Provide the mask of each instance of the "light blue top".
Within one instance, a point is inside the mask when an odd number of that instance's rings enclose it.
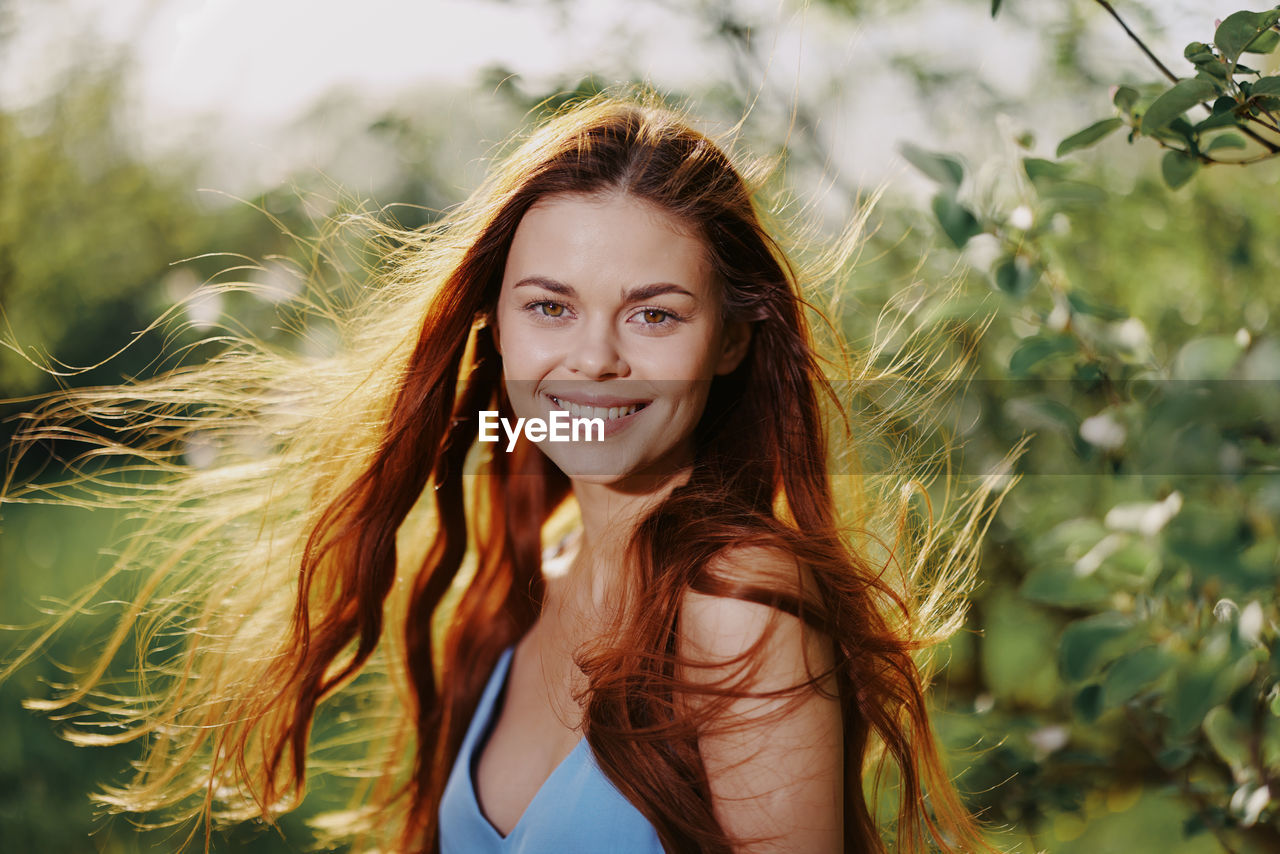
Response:
[[[485,688],[444,791],[439,812],[441,854],[599,854],[663,854],[657,833],[647,819],[617,790],[599,768],[585,739],[581,740],[544,782],[509,835],[503,837],[482,813],[475,787],[475,770],[479,756],[496,720],[495,710],[500,707],[514,650],[510,647],[502,653]]]

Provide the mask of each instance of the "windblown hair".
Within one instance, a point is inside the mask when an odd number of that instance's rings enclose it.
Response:
[[[308,780],[330,763],[355,768],[364,781],[352,810],[328,822],[327,829],[384,850],[436,851],[441,792],[498,655],[530,629],[542,606],[544,530],[569,497],[569,480],[524,439],[513,453],[485,453],[477,443],[477,411],[508,407],[489,321],[516,226],[534,203],[553,194],[625,193],[671,214],[704,240],[724,296],[724,318],[753,325],[749,352],[733,374],[716,379],[698,428],[692,474],[641,521],[630,544],[632,593],[644,606],[622,608],[614,632],[581,652],[586,738],[605,775],[651,821],[668,852],[725,852],[734,842],[717,822],[696,734],[738,689],[689,682],[675,641],[683,596],[689,591],[746,599],[794,615],[832,647],[834,665],[790,693],[834,684],[843,716],[846,850],[885,851],[872,783],[893,768],[898,796],[895,848],[905,852],[986,848],[945,772],[927,717],[923,651],[958,627],[993,495],[980,489],[946,526],[907,521],[916,483],[907,471],[885,475],[881,489],[833,488],[830,429],[851,429],[827,373],[864,384],[887,376],[819,357],[811,322],[822,318],[802,297],[797,274],[762,223],[749,186],[721,148],[672,111],[645,100],[603,97],[559,111],[502,160],[470,200],[438,224],[413,232],[385,231],[379,285],[339,317],[343,338],[335,356],[273,352],[259,342],[242,339],[205,364],[129,385],[64,393],[33,415],[22,448],[47,439],[85,440],[105,463],[73,488],[9,482],[4,500],[56,500],[137,508],[144,523],[112,571],[144,569],[142,585],[96,664],[55,699],[31,703],[46,710],[84,705],[117,728],[74,732],[78,743],[145,742],[134,780],[99,796],[114,808],[217,820],[270,819],[300,804]],[[794,579],[731,578],[715,570],[717,557],[742,544],[782,549],[802,568]],[[108,666],[131,639],[139,645],[143,688],[117,694]],[[318,713],[351,697],[351,720],[324,744],[311,737]],[[204,468],[182,463],[182,444],[195,438],[223,450]],[[109,472],[148,472],[108,489]],[[696,707],[680,699],[702,694],[713,701]],[[100,585],[69,609],[68,616],[99,593]],[[28,647],[29,657],[65,620]]]

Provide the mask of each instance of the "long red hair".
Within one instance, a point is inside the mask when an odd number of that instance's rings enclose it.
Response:
[[[391,410],[380,452],[353,484],[334,501],[307,543],[293,631],[297,654],[280,665],[292,690],[280,700],[293,710],[272,759],[290,749],[296,778],[302,776],[309,722],[317,702],[358,670],[382,636],[384,604],[396,573],[395,534],[418,495],[430,485],[439,522],[435,540],[415,577],[404,626],[419,740],[405,848],[433,850],[438,803],[487,676],[500,653],[532,626],[542,602],[541,529],[567,492],[567,480],[528,446],[511,455],[498,454],[468,513],[461,474],[477,435],[476,412],[500,406],[499,359],[486,327],[476,324],[495,305],[507,251],[521,216],[542,196],[622,191],[655,205],[696,229],[708,247],[724,294],[725,320],[753,323],[751,350],[737,372],[717,382],[696,435],[696,458],[691,476],[642,521],[633,544],[647,607],[630,610],[620,633],[581,661],[590,682],[585,734],[604,772],[653,824],[668,851],[727,852],[730,843],[716,822],[696,744],[696,725],[682,720],[672,697],[698,688],[678,682],[674,640],[682,595],[688,589],[767,602],[792,613],[834,640],[847,753],[845,819],[847,850],[875,851],[883,847],[860,783],[872,733],[882,741],[901,772],[900,842],[907,851],[923,845],[917,826],[935,827],[924,808],[925,780],[941,827],[934,840],[949,848],[975,836],[949,785],[931,737],[912,641],[890,627],[881,609],[898,598],[871,564],[846,548],[836,521],[819,395],[831,391],[817,362],[794,277],[760,222],[743,179],[716,145],[663,110],[605,101],[569,111],[548,123],[516,153],[493,187],[492,216],[429,308]],[[800,597],[799,588],[768,590],[709,575],[707,568],[720,550],[746,542],[782,546],[813,574],[817,595]],[[471,529],[479,563],[444,632],[439,674],[432,618],[463,564]],[[353,644],[355,650],[339,669],[333,661]]]
[[[716,379],[696,433],[693,472],[641,521],[631,541],[632,587],[645,606],[624,608],[613,633],[578,656],[588,684],[584,719],[587,740],[603,772],[652,823],[668,852],[728,852],[733,844],[716,819],[696,737],[716,704],[694,708],[679,699],[710,690],[684,681],[676,636],[682,598],[690,590],[766,603],[829,639],[835,666],[795,689],[834,680],[843,715],[846,850],[886,850],[865,781],[876,759],[897,766],[897,850],[971,850],[985,845],[951,785],[932,736],[916,654],[930,639],[916,619],[912,594],[886,577],[887,562],[862,553],[840,517],[829,474],[829,413],[843,410],[819,360],[796,274],[761,222],[750,189],[721,148],[665,107],[601,97],[564,110],[543,124],[497,168],[469,206],[436,231],[402,235],[393,255],[403,300],[395,310],[418,307],[412,335],[369,361],[351,386],[378,388],[352,415],[372,437],[363,447],[333,446],[336,476],[312,479],[287,561],[293,568],[287,633],[270,654],[239,664],[228,651],[189,655],[167,665],[165,712],[132,710],[130,737],[149,733],[151,758],[139,781],[107,798],[124,809],[146,809],[202,793],[206,815],[229,779],[250,807],[227,815],[271,815],[300,799],[307,775],[312,724],[323,701],[352,685],[386,646],[400,651],[416,753],[410,773],[375,786],[366,796],[373,806],[398,804],[400,851],[436,851],[438,802],[485,683],[501,652],[528,631],[542,607],[542,529],[569,494],[569,481],[528,442],[485,459],[474,479],[478,411],[505,408],[499,356],[488,325],[515,228],[535,201],[551,195],[620,192],[642,199],[687,224],[705,243],[722,290],[724,319],[752,323],[750,351],[734,374]],[[768,583],[726,577],[713,571],[716,556],[745,543],[781,549],[794,556],[806,577]],[[244,592],[231,583],[206,595],[199,623],[245,632],[218,604]],[[430,539],[420,555],[406,554],[403,530],[424,499],[431,503]],[[178,769],[202,748],[210,758],[206,777]],[[86,697],[84,687],[46,707]],[[183,687],[202,677],[219,688]],[[735,690],[718,686],[719,701]]]

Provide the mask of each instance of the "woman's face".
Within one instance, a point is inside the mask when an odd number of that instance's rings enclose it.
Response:
[[[702,414],[712,377],[733,371],[747,350],[749,326],[722,323],[720,288],[713,277],[705,245],[683,223],[658,208],[623,192],[598,195],[558,195],[542,198],[525,215],[516,229],[505,268],[496,312],[496,333],[508,395],[517,417],[549,421],[556,410],[566,410],[570,417],[605,418],[603,441],[541,442],[539,448],[570,477],[600,483],[619,483],[634,475],[667,475],[692,462],[692,432]],[[506,449],[505,434],[498,452]]]

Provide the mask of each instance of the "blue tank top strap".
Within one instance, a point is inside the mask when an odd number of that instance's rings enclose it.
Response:
[[[659,854],[663,851],[655,830],[639,811],[621,795],[599,768],[585,739],[581,740],[541,786],[510,833],[503,837],[482,812],[475,786],[475,767],[481,750],[496,720],[495,710],[506,686],[514,650],[510,647],[501,654],[486,685],[446,785],[439,811],[441,854],[592,854],[603,850],[619,854]]]

